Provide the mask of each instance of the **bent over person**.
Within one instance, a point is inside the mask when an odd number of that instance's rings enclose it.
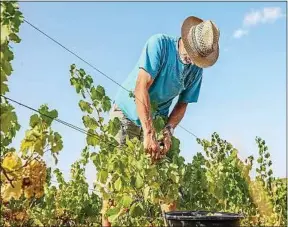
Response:
[[[165,155],[169,151],[171,144],[171,139],[174,130],[184,116],[188,103],[197,103],[202,81],[203,69],[211,66],[215,64],[219,56],[219,37],[220,33],[215,23],[209,20],[203,20],[194,16],[190,16],[184,20],[181,29],[181,37],[176,37],[164,34],[157,34],[150,37],[145,44],[137,63],[122,85],[125,88],[130,91],[134,91],[135,99],[130,97],[130,94],[121,87],[117,93],[111,113],[111,118],[118,117],[121,122],[121,128],[116,140],[121,144],[125,143],[126,134],[130,138],[137,137],[143,141],[144,149],[154,157],[160,157],[160,153]],[[155,131],[152,123],[153,117],[151,111],[151,100],[157,104],[157,114],[168,118],[167,124],[164,130],[164,148],[161,150],[155,135]],[[107,209],[107,201],[103,201],[103,207],[102,226],[111,226],[107,219],[103,218]],[[175,203],[164,205],[166,212],[171,211],[176,209]],[[169,110],[173,100],[178,95],[178,100],[170,115]]]

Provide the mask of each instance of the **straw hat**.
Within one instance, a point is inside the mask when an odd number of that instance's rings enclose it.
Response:
[[[212,21],[208,20],[205,21],[199,18],[193,16],[189,16],[191,17],[186,18],[183,23],[181,29],[181,35],[183,42],[185,48],[188,54],[196,65],[202,68],[205,68],[214,65],[218,59],[219,55],[219,38],[220,34],[219,30],[216,25]]]

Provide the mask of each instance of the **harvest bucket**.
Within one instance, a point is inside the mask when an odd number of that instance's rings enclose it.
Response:
[[[228,213],[224,212],[219,212],[199,211],[175,211],[171,212],[166,212],[165,215],[166,222],[169,227],[224,227],[239,227],[240,225],[240,219],[244,217],[243,216],[239,214]]]

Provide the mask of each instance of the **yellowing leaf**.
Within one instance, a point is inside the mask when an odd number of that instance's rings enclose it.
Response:
[[[21,197],[22,193],[22,188],[21,190],[22,184],[22,182],[20,178],[19,180],[15,181],[13,181],[13,184],[14,188],[11,186],[9,182],[5,182],[1,187],[1,196],[4,202],[7,202],[13,198],[17,200]]]
[[[1,45],[5,43],[8,38],[8,37],[10,33],[9,29],[7,25],[1,25]],[[2,4],[1,7],[2,9]]]
[[[144,183],[143,179],[138,173],[136,177],[135,185],[137,189],[142,187]]]
[[[174,183],[178,183],[180,178],[178,174],[176,173],[178,172],[173,172],[175,171],[171,172],[171,179],[172,179]]]
[[[33,141],[25,140],[26,139],[22,140],[20,148],[20,151],[24,153],[25,154],[31,149],[33,148]]]
[[[149,196],[150,188],[148,185],[147,188],[146,186],[143,193],[144,195],[144,200],[147,201]]]
[[[122,205],[127,208],[130,206],[133,201],[133,200],[130,196],[126,195],[124,195],[121,202]]]
[[[5,157],[2,163],[2,167],[8,170],[9,171],[10,171],[20,168],[22,165],[22,161],[17,155],[15,152],[9,152]]]
[[[122,181],[120,177],[115,181],[114,186],[114,188],[118,191],[120,191],[122,187]]]

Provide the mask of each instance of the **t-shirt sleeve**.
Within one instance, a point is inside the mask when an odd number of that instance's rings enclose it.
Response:
[[[199,97],[200,90],[202,82],[202,78],[203,70],[201,70],[203,69],[199,70],[195,78],[191,84],[183,91],[180,93],[178,102],[190,103],[197,102]]]
[[[157,34],[150,37],[145,44],[139,59],[139,68],[142,68],[150,74],[153,79],[155,79],[157,75],[160,70],[161,62],[161,52],[162,54],[161,45],[161,35]]]

